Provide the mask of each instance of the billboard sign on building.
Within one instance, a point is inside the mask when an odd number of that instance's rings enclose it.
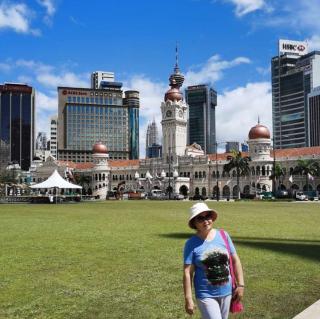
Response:
[[[289,53],[291,54],[300,55],[304,55],[308,53],[308,44],[307,42],[295,41],[279,39],[279,54]]]

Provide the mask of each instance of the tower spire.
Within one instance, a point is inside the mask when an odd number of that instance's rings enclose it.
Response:
[[[175,67],[174,69],[175,73],[179,73],[180,72],[178,64],[178,42],[176,41],[175,56],[176,64],[175,62]]]
[[[181,74],[178,63],[178,44],[176,41],[175,54],[175,65],[173,74],[171,74],[169,79],[170,85],[171,87],[175,87],[180,88],[182,85],[184,81],[184,76]]]

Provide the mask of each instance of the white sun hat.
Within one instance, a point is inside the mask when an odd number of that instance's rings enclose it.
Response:
[[[190,223],[192,219],[196,217],[198,215],[204,212],[211,212],[213,215],[212,221],[215,221],[217,217],[217,211],[214,210],[209,208],[205,203],[201,202],[194,204],[190,209],[190,216],[188,222],[189,227],[193,228]]]

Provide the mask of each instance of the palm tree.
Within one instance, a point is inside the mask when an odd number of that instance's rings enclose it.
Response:
[[[243,157],[241,152],[235,151],[233,150],[231,155],[227,157],[227,158],[229,162],[228,163],[224,165],[224,171],[229,173],[232,169],[236,169],[237,184],[238,198],[239,200],[240,198],[240,176],[248,174],[250,172],[249,161],[251,161],[250,157],[246,156]]]
[[[278,181],[278,185],[277,189],[279,189],[279,186],[281,181],[281,177],[283,178],[285,175],[285,170],[278,164],[276,164],[275,167],[275,172],[272,173],[269,178],[270,180],[274,180],[274,186],[276,183],[276,181]],[[275,192],[275,190],[272,191]]]
[[[294,174],[301,174],[306,176],[306,187],[308,191],[309,189],[309,176],[312,175],[310,176],[318,175],[319,173],[319,163],[312,159],[300,159],[299,161],[298,159],[297,166],[294,168],[293,173]]]
[[[91,177],[87,175],[79,174],[75,174],[74,176],[76,183],[82,186],[83,187],[82,192],[83,194],[84,188],[87,185],[89,187],[91,181]]]

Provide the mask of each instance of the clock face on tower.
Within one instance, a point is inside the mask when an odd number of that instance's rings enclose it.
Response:
[[[166,113],[166,117],[171,117],[172,115],[172,111],[171,110],[167,110]]]
[[[181,119],[183,117],[183,113],[181,109],[178,114]]]

